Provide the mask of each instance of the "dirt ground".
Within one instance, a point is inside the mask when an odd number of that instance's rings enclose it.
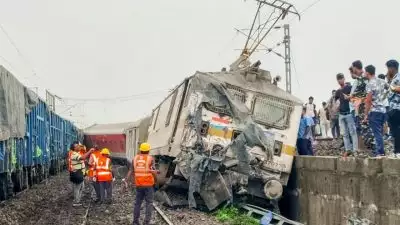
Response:
[[[133,212],[134,192],[132,191],[124,190],[121,181],[114,182],[113,195],[113,203],[110,205],[105,205],[96,204],[90,201],[90,196],[91,186],[86,184],[82,201],[83,205],[76,208],[72,206],[72,188],[69,182],[67,172],[54,176],[44,183],[39,184],[11,199],[0,204],[0,225],[107,225],[111,224],[119,225],[132,224],[133,219],[132,210]],[[160,205],[159,207],[175,225],[195,225],[212,225],[221,224],[212,216],[198,211],[186,209],[169,209]],[[157,224],[163,225],[167,224],[158,213],[154,209],[153,216],[153,221]],[[144,216],[144,211],[142,211],[142,216]],[[144,203],[142,209],[144,209]]]
[[[343,139],[332,139],[330,140],[316,140],[316,144],[313,147],[315,156],[339,156],[343,155],[344,151]],[[360,142],[361,140],[359,141],[360,145],[360,149],[357,153],[357,157],[372,157],[373,153],[371,149],[367,149],[367,148],[363,146],[362,142]],[[390,154],[392,154],[394,147],[393,148],[393,143],[389,141],[384,141],[386,155],[390,156]]]

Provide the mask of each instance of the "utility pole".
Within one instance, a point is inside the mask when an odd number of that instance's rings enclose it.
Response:
[[[290,52],[291,54],[290,47],[290,35],[289,24],[285,24],[284,27],[284,37],[285,55],[285,65],[286,83],[286,91],[289,93],[291,93],[291,57]]]

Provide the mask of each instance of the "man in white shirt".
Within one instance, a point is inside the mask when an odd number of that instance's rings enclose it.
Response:
[[[306,116],[307,116],[313,119],[314,123],[314,125],[312,127],[312,135],[313,139],[314,139],[316,135],[315,130],[315,125],[317,124],[316,117],[316,106],[313,102],[314,98],[311,96],[309,97],[309,101],[307,104],[306,102],[304,106],[306,109]]]
[[[389,106],[389,102],[387,98],[385,98],[384,103],[384,105],[386,109],[385,119],[384,132],[384,139],[386,140],[391,138],[391,134],[390,129],[388,125],[388,116]],[[378,74],[378,78],[386,81],[386,76],[384,74],[380,74],[379,76]]]
[[[309,102],[304,105],[306,108],[306,116],[313,118],[315,117],[316,111],[316,106],[313,102],[314,98],[312,97],[313,96],[309,97]]]
[[[321,130],[321,134],[323,138],[326,138],[331,136],[330,133],[330,116],[326,101],[322,103],[322,107],[318,112],[318,116],[320,124]]]

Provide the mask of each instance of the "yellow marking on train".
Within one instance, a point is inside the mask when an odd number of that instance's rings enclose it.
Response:
[[[227,139],[231,139],[232,138],[233,130],[231,129],[227,129],[223,130],[219,129],[216,129],[212,127],[210,127],[208,131],[208,134],[211,136],[215,136]]]
[[[297,155],[296,154],[296,148],[294,146],[288,145],[283,144],[282,147],[282,153],[293,156]]]

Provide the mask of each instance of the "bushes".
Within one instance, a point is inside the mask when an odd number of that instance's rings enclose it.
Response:
[[[223,222],[224,224],[235,225],[258,225],[260,224],[259,220],[247,215],[240,212],[237,208],[233,207],[229,207],[218,210],[216,213],[216,217],[219,222]]]

